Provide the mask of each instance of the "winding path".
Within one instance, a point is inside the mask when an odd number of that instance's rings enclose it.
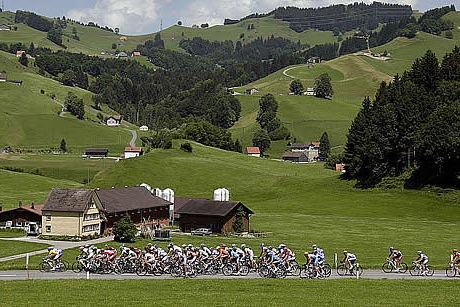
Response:
[[[136,143],[138,135],[136,130],[126,129],[124,130],[131,132],[132,136],[132,138],[130,142],[130,147],[136,147]]]
[[[295,66],[287,69],[283,71],[283,75],[284,75],[288,77],[293,79],[297,79],[298,78],[287,73],[291,70],[307,66],[309,65],[301,65],[299,66]]]

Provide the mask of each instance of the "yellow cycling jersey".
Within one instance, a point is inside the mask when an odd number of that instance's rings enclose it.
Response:
[[[48,255],[51,255],[49,256],[53,255],[54,256],[58,254],[58,251],[55,249],[51,250],[50,250]]]

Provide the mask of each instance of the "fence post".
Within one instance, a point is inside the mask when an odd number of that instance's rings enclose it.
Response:
[[[86,279],[89,280],[90,278],[90,273],[88,269],[86,272]]]
[[[357,270],[356,275],[358,281],[359,278],[360,271],[357,265],[356,270]]]
[[[30,278],[29,273],[29,253],[27,253],[26,256],[26,266],[27,274],[27,278],[29,281],[29,276]]]
[[[337,256],[338,258],[337,253],[335,253],[334,258],[334,262],[336,270],[338,265],[337,264],[338,260]]]

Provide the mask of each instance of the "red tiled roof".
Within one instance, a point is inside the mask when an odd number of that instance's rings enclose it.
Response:
[[[298,158],[302,156],[304,154],[301,152],[286,152],[283,154],[283,158]]]
[[[117,120],[121,120],[121,117],[123,116],[119,115],[112,115],[111,117]]]
[[[21,55],[26,52],[24,51],[17,51],[16,55]]]
[[[260,154],[260,150],[259,147],[247,147],[247,153],[250,154]]]
[[[140,147],[125,147],[124,151],[127,152],[141,152],[142,150],[142,148]]]
[[[312,145],[315,147],[320,147],[320,142],[312,142]]]
[[[141,53],[139,52],[133,52],[133,55],[136,56],[141,56]]]
[[[32,205],[23,206],[22,208],[36,214],[41,216],[42,214],[42,209],[44,206],[44,204],[40,204],[38,205],[34,205],[34,208],[32,208]]]

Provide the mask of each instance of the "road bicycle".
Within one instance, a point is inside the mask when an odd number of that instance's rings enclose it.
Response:
[[[447,277],[451,277],[452,278],[458,276],[460,276],[460,267],[457,266],[457,264],[451,262],[449,266],[445,269],[446,275]]]
[[[53,260],[49,258],[44,257],[42,261],[42,262],[39,263],[38,267],[40,272],[65,272],[69,268],[69,264],[67,261],[59,259],[55,260],[55,264],[53,266]]]
[[[431,265],[426,265],[426,270],[423,270],[422,265],[419,263],[414,261],[412,266],[409,270],[411,276],[433,276],[434,274],[434,270]]]
[[[402,262],[401,261],[398,268],[396,261],[396,260],[387,258],[385,263],[383,263],[382,267],[382,271],[385,273],[393,273],[391,272],[400,273],[406,273],[408,269],[408,265],[406,263]]]
[[[358,273],[360,277],[361,276],[363,275],[363,269],[360,265],[360,264],[356,262],[356,263],[351,266],[351,268],[345,263],[341,262],[341,263],[337,268],[337,274],[340,276],[345,276],[349,275],[352,276],[356,276]]]
[[[301,279],[316,279],[314,278],[320,279],[324,279],[327,277],[324,268],[322,268],[318,266],[316,271],[313,267],[313,265],[304,264],[302,268],[301,267],[300,275],[299,273]]]
[[[222,271],[225,276],[236,275],[247,276],[249,272],[249,266],[244,263],[240,264],[240,270],[238,270],[238,266],[237,263],[227,263],[222,269]]]

